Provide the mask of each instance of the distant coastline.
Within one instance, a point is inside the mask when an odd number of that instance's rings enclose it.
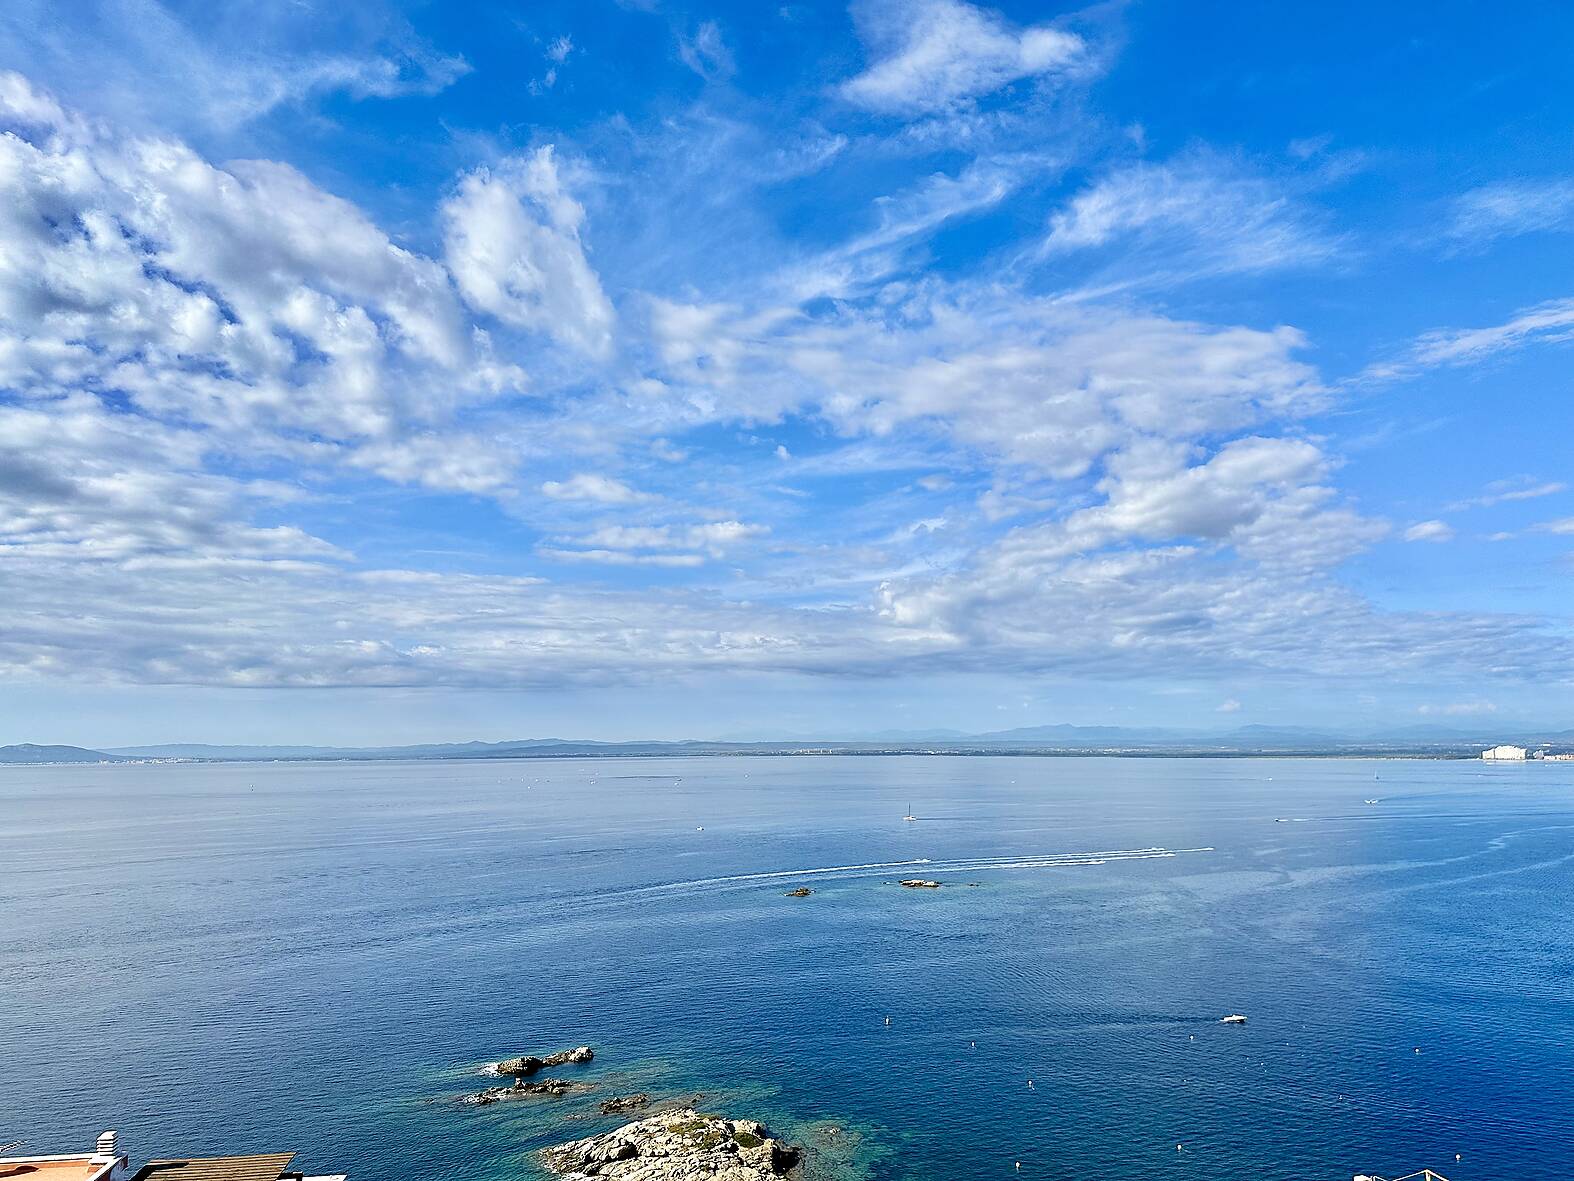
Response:
[[[1320,735],[1302,736],[1237,735],[1183,740],[1158,736],[1120,741],[1055,741],[971,736],[939,741],[657,741],[603,742],[545,739],[492,743],[434,744],[397,747],[214,746],[195,744],[100,749],[26,744],[0,747],[0,766],[180,763],[372,762],[772,756],[953,757],[1064,757],[1237,759],[1241,758],[1475,760],[1493,739],[1349,739]],[[1524,740],[1532,745],[1560,749],[1574,748],[1574,732],[1560,732]]]

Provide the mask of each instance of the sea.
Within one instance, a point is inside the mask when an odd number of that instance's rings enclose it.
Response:
[[[792,756],[7,767],[0,770],[0,1138],[39,1153],[80,1151],[111,1127],[134,1158],[297,1150],[296,1168],[364,1180],[538,1178],[540,1147],[612,1129],[628,1117],[599,1115],[601,1100],[637,1092],[763,1122],[805,1148],[809,1176],[851,1181],[1029,1178],[1337,1179],[1434,1169],[1453,1181],[1566,1177],[1574,1167],[1574,764],[1399,760]],[[489,1061],[591,1045],[594,1063],[548,1072],[595,1085],[582,1093],[465,1107],[458,1097],[499,1081],[480,1072]],[[902,888],[901,878],[939,880],[940,889]]]

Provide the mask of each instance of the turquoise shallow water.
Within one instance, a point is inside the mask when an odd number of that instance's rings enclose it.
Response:
[[[593,1101],[622,1090],[705,1095],[704,1107],[760,1117],[827,1150],[818,1163],[873,1181],[1007,1177],[1024,1177],[1329,1178],[1437,1167],[1454,1180],[1560,1177],[1574,1164],[1574,764],[1493,767],[1457,762],[836,757],[5,769],[1,771],[0,1140],[25,1136],[33,1150],[73,1150],[114,1125],[136,1156],[299,1148],[301,1166],[370,1180],[531,1176],[531,1148],[614,1126]],[[597,1047],[592,1096],[461,1109],[453,1103],[485,1060],[582,1044]],[[891,883],[912,873],[945,881],[941,891],[905,891]],[[1244,1028],[1217,1024],[1230,1011],[1251,1016]]]

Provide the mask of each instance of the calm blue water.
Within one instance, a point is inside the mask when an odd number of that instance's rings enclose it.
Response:
[[[1436,1166],[1454,1180],[1558,1177],[1574,1166],[1574,764],[1490,768],[1479,763],[971,758],[721,759],[4,769],[0,774],[0,1140],[26,1135],[33,1150],[73,1150],[117,1126],[134,1156],[298,1148],[306,1169],[348,1170],[356,1181],[531,1176],[530,1149],[616,1125],[593,1114],[596,1098],[631,1089],[706,1096],[702,1106],[758,1117],[826,1149],[818,1164],[873,1181],[1009,1177],[1056,1178],[1339,1178]],[[593,1044],[599,1094],[461,1110],[452,1103],[487,1059]],[[750,876],[919,858],[925,867]],[[939,892],[905,891],[889,883],[915,871],[947,882]],[[1199,850],[1166,857],[1043,857],[1150,849]],[[989,869],[982,859],[1048,860],[1050,864]],[[1216,1024],[1228,1012],[1249,1014],[1245,1028]]]

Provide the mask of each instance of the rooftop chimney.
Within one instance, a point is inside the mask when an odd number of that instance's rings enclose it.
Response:
[[[120,1156],[118,1141],[118,1133],[114,1130],[106,1130],[97,1138],[96,1155],[104,1157],[116,1157]]]

